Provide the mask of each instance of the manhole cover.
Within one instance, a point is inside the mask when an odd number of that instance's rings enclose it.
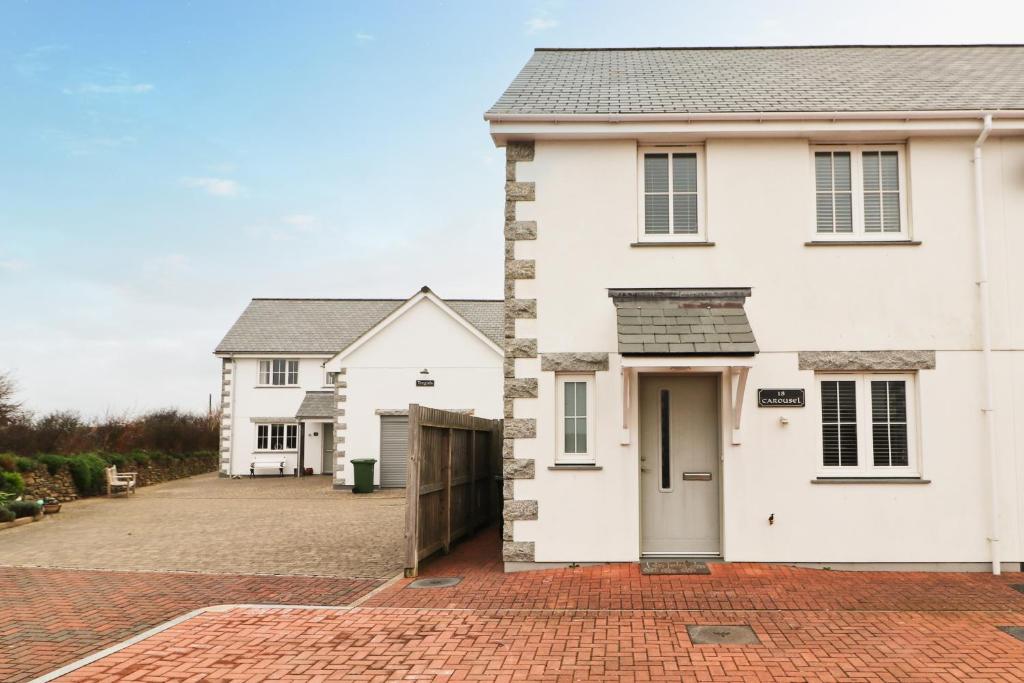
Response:
[[[462,577],[434,577],[416,580],[406,587],[415,589],[430,588],[441,588],[454,586],[461,582]]]
[[[645,561],[641,562],[641,573],[645,575],[707,575],[711,573],[706,563],[697,561],[687,560],[681,561]]]
[[[692,644],[722,644],[729,645],[760,644],[759,640],[751,627],[746,625],[687,625],[687,631]]]
[[[998,629],[1018,639],[1019,640],[1024,641],[1024,627],[1020,626],[999,626]]]

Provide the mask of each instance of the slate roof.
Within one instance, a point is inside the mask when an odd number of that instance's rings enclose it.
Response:
[[[758,353],[758,347],[743,306],[744,301],[751,291],[745,288],[680,288],[676,289],[614,289],[608,291],[616,308],[619,352],[628,355],[751,355]]]
[[[298,420],[314,418],[324,418],[333,417],[336,411],[333,390],[326,390],[322,391],[307,391],[299,408],[295,416]]]
[[[253,299],[216,348],[215,353],[301,353],[334,354],[342,351],[406,301],[401,299],[267,299]],[[504,330],[503,326],[504,302],[500,300],[474,300],[452,299],[444,302],[497,345],[503,346]]]
[[[1024,109],[1024,45],[949,45],[945,46],[856,46],[720,48],[538,49],[485,117],[492,120],[504,115],[815,112],[862,112]]]

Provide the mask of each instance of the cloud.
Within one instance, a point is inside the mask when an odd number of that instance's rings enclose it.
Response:
[[[354,38],[355,38],[357,42],[364,43],[373,41],[376,37],[372,35],[361,31],[354,34]]]
[[[213,196],[224,197],[235,197],[242,193],[244,188],[235,180],[211,177],[186,177],[181,180],[182,184],[187,187],[200,189]]]
[[[155,90],[155,85],[148,83],[103,84],[93,83],[83,83],[73,88],[66,88],[62,91],[66,94],[143,94]]]
[[[311,226],[318,222],[316,216],[309,214],[291,214],[282,217],[282,221],[287,224],[298,228]]]
[[[28,269],[29,265],[26,261],[15,259],[9,259],[5,260],[0,260],[0,271],[4,272],[15,273],[22,272]]]
[[[550,16],[546,11],[540,11],[534,16],[527,20],[525,23],[528,34],[534,34],[557,27],[560,21]]]

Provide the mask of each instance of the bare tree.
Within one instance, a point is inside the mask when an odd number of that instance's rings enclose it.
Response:
[[[0,372],[0,426],[4,426],[12,423],[21,415],[22,404],[14,399],[17,392],[17,387],[15,382],[9,374]]]

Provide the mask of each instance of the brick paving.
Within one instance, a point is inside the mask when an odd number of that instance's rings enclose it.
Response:
[[[0,532],[0,566],[24,566],[141,571],[182,571],[214,573],[389,578],[402,568],[405,498],[402,490],[360,495],[332,490],[329,476],[226,479],[209,474],[142,488],[134,496],[87,499],[65,504],[61,512],[40,522]]]
[[[60,667],[197,608],[222,604],[274,604],[345,605],[383,582],[402,568],[405,493],[398,491],[359,496],[331,490],[328,477],[223,480],[214,475],[204,475],[139,489],[135,496],[87,499],[64,505],[62,512],[41,522],[0,532],[0,682],[23,681]]]
[[[1024,581],[1020,575],[834,572],[748,564],[717,564],[709,576],[641,576],[638,565],[612,565],[505,575],[499,571],[496,533],[486,533],[457,548],[453,555],[425,565],[421,576],[463,576],[463,582],[452,588],[407,590],[405,579],[352,610],[239,609],[201,615],[62,678],[67,681],[295,680],[476,680],[575,681],[585,680],[702,681],[885,681],[1024,680],[1024,643],[997,629],[1003,625],[1024,625],[1024,596],[1011,587]],[[755,645],[692,645],[685,628],[694,624],[748,624],[761,641]]]
[[[352,579],[170,573],[93,571],[18,568],[0,568],[0,681],[10,682],[27,680],[112,645],[197,608],[221,604],[283,604],[344,605],[383,583],[381,579]]]

